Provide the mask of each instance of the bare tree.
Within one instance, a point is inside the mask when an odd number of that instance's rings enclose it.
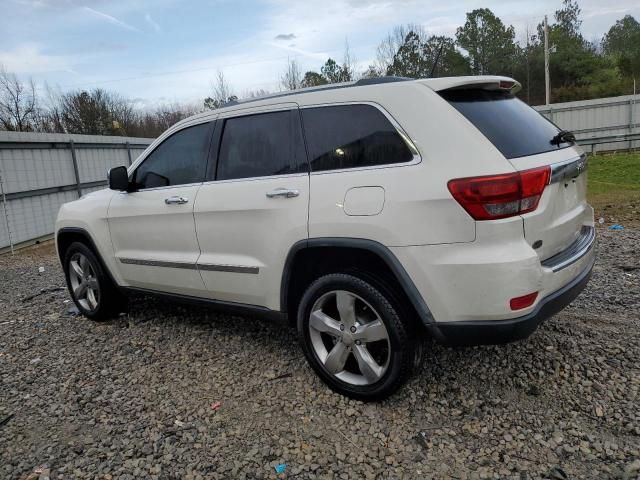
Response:
[[[62,116],[62,94],[59,90],[55,90],[46,83],[44,87],[46,94],[44,97],[44,103],[40,109],[40,112],[37,130],[48,133],[66,133]]]
[[[356,69],[356,64],[357,62],[355,57],[352,53],[349,45],[348,40],[345,40],[345,44],[342,69],[345,81],[349,81],[356,80],[358,73]]]
[[[300,69],[298,63],[295,59],[288,59],[287,68],[285,72],[281,78],[281,86],[286,90],[295,90],[301,88],[302,84],[302,77]]]
[[[15,74],[7,72],[5,68],[0,65],[0,124],[3,129],[14,131],[30,131],[35,129],[38,116],[37,98],[35,84],[31,78],[27,83],[23,83]]]
[[[152,136],[156,136],[166,130],[174,124],[188,117],[197,113],[197,109],[194,105],[189,105],[176,103],[172,103],[158,106],[155,111],[154,114],[156,118],[158,131],[159,132]]]
[[[259,89],[255,90],[246,90],[244,94],[240,97],[243,98],[254,99],[266,96],[270,94],[270,92],[264,89]]]
[[[228,102],[237,100],[237,96],[234,95],[230,86],[226,80],[222,70],[218,70],[216,78],[211,85],[212,95],[204,99],[204,108],[216,109],[221,107]]]

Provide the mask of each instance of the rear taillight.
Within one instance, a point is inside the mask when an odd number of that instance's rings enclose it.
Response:
[[[542,167],[513,173],[496,175],[455,179],[448,182],[448,189],[459,204],[476,220],[491,220],[509,217],[530,212],[536,209],[545,187],[549,182],[550,176],[550,166]]]

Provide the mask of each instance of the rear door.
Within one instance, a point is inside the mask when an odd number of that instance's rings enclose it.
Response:
[[[586,158],[579,147],[558,138],[559,128],[514,96],[510,91],[497,88],[479,88],[473,85],[473,88],[459,88],[438,93],[479,129],[506,158],[516,170],[521,171],[549,165],[551,172],[550,184],[545,188],[537,208],[532,212],[522,215],[525,237],[529,243],[539,245],[536,251],[543,261],[566,248],[578,238],[583,225],[590,223],[592,219],[592,210],[586,202]]]
[[[147,156],[131,175],[131,180],[136,186],[135,191],[119,193],[113,196],[108,213],[108,222],[113,246],[120,275],[129,286],[174,293],[198,296],[204,291],[204,285],[196,266],[196,262],[200,252],[196,237],[193,210],[196,194],[205,177],[209,146],[214,123],[205,123],[182,129],[168,137]]]
[[[219,118],[214,137],[217,147],[207,181],[198,192],[194,212],[197,235],[201,251],[198,266],[210,297],[218,300],[262,306],[275,310],[280,308],[280,283],[285,260],[292,245],[298,241],[308,238],[309,175],[297,103],[287,103],[265,108],[254,108],[228,114]]]

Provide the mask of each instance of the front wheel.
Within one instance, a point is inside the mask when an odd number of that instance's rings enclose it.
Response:
[[[68,288],[72,298],[79,311],[85,316],[94,320],[104,320],[115,316],[124,309],[125,301],[122,295],[118,292],[117,288],[106,274],[100,262],[92,250],[84,244],[79,242],[73,242],[66,251],[63,265]]]
[[[415,343],[409,334],[409,329],[392,303],[392,299],[363,279],[348,274],[331,274],[319,278],[308,287],[299,305],[297,320],[299,338],[306,357],[313,369],[328,386],[337,392],[353,398],[365,401],[383,399],[395,392],[410,376],[415,360]]]

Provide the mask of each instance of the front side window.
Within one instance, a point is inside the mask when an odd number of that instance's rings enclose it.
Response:
[[[225,123],[220,146],[216,178],[222,180],[258,177],[287,174],[307,171],[306,157],[298,112],[293,110],[251,115],[227,119]]]
[[[381,111],[370,105],[342,105],[333,106],[306,108],[302,110],[304,128],[309,150],[311,170],[318,171],[375,166],[408,162],[414,158],[411,150],[395,128]]]
[[[213,123],[207,123],[186,128],[175,133],[169,137],[152,152],[135,171],[134,182],[138,189],[152,188],[186,184],[197,183],[204,181],[211,131]]]

